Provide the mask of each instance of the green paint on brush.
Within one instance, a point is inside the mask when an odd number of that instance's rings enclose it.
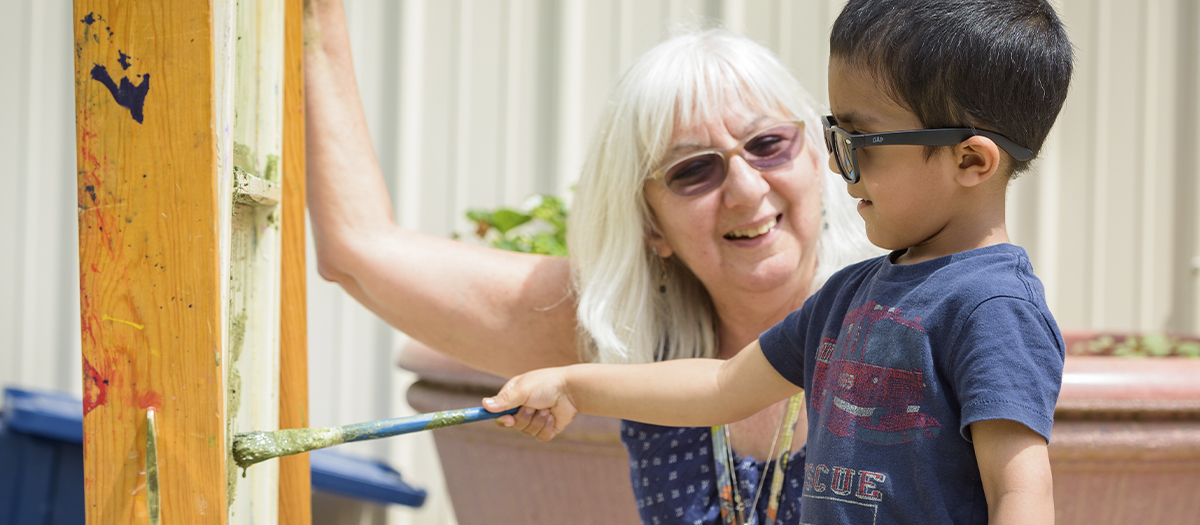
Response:
[[[267,432],[258,431],[240,434],[234,439],[232,454],[237,466],[243,469],[243,478],[247,467],[272,458],[296,454],[340,444],[346,441],[341,428],[334,427],[303,429],[289,429]]]
[[[461,424],[466,421],[466,417],[465,410],[455,410],[451,411],[446,411],[437,413],[431,422],[425,426],[425,430],[430,430],[445,427]]]
[[[503,412],[491,413],[482,408],[469,408],[374,421],[341,426],[309,429],[291,429],[268,432],[255,432],[239,434],[234,438],[232,449],[233,458],[237,465],[244,469],[256,463],[272,458],[305,452],[343,443],[376,439],[414,432],[436,429],[470,422],[496,418],[506,414],[514,414],[518,409],[514,408]]]

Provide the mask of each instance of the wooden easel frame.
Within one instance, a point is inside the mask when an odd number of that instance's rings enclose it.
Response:
[[[160,523],[227,523],[225,422],[222,313],[217,139],[222,130],[214,128],[214,9],[210,1],[128,2],[113,0],[76,0],[74,10],[81,312],[83,346],[85,492],[87,523],[150,523],[149,500],[158,499]],[[302,0],[285,0],[284,140],[281,170],[289,174],[282,186],[279,426],[307,427],[307,407],[304,240],[304,149],[302,71]],[[279,522],[306,525],[311,522],[308,460],[304,455],[279,461]],[[156,410],[158,498],[147,496],[146,412]]]

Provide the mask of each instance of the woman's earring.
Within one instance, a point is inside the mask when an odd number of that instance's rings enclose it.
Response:
[[[670,261],[666,258],[660,258],[662,265],[662,271],[659,284],[659,292],[665,294],[666,290],[667,268]]]

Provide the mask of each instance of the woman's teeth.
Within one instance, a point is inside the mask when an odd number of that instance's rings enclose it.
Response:
[[[757,228],[750,229],[736,230],[726,234],[726,238],[734,239],[741,238],[753,238],[766,233],[776,226],[777,222],[777,218],[771,218],[768,222]]]

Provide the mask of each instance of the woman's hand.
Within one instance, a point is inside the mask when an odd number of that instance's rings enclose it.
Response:
[[[497,419],[496,424],[503,427],[515,428],[530,436],[534,436],[540,441],[548,441],[563,431],[579,412],[569,395],[566,370],[562,367],[532,371],[510,379],[497,395],[483,400],[483,407],[491,412],[498,412],[517,407],[522,407],[516,416],[506,415]]]

